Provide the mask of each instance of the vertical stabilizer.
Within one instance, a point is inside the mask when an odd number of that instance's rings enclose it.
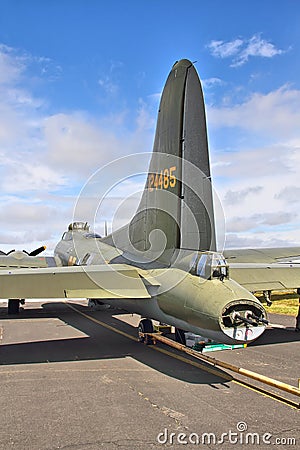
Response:
[[[186,80],[183,121],[182,178],[183,183],[182,194],[183,199],[181,206],[182,210],[181,219],[181,242],[180,247],[186,249],[195,249],[195,245],[199,238],[199,250],[216,250],[215,223],[214,218],[210,166],[208,147],[205,110],[202,90],[200,80],[194,66],[191,65],[188,70]],[[197,224],[196,230],[190,223],[191,215],[195,220]]]
[[[200,81],[196,71],[192,63],[185,59],[174,64],[164,88],[160,102],[154,146],[145,188],[137,211],[127,228],[127,245],[123,242],[125,228],[120,235],[113,233],[115,245],[131,253],[135,252],[145,256],[149,259],[158,259],[165,263],[169,263],[175,249],[202,250],[215,250],[215,231],[206,126],[203,96]]]
[[[191,63],[185,60],[174,65],[169,75],[163,91],[160,103],[152,158],[150,164],[148,176],[144,192],[136,214],[130,223],[130,240],[139,251],[148,251],[152,244],[152,250],[159,251],[162,244],[169,253],[180,246],[180,204],[182,163],[181,159],[182,151],[182,136],[185,88],[187,74],[187,70]]]

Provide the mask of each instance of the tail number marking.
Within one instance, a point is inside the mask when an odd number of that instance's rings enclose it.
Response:
[[[150,173],[148,177],[148,181],[147,186],[150,192],[154,189],[167,189],[170,187],[175,187],[176,185],[177,180],[175,175],[176,167],[177,166],[172,166],[174,167],[167,168],[160,171],[160,173]]]

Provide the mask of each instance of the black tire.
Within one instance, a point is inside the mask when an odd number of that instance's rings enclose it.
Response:
[[[153,333],[154,331],[154,329],[152,321],[149,319],[142,319],[139,324],[138,329],[138,338],[139,342],[147,344],[151,344],[152,342],[152,338],[148,336],[141,336],[141,333]]]
[[[186,345],[185,331],[181,329],[177,328],[175,328],[175,341],[181,344]]]
[[[95,311],[97,308],[97,301],[94,299],[88,299],[88,306],[91,310]]]
[[[88,307],[93,311],[103,311],[110,308],[110,305],[104,303],[97,299],[88,299]]]
[[[18,299],[9,299],[8,302],[8,314],[17,314],[19,313],[20,305],[20,300]]]

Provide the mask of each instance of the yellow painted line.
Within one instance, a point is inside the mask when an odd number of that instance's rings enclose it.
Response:
[[[147,347],[149,347],[157,351],[172,357],[181,361],[189,364],[200,369],[213,374],[221,378],[223,378],[227,381],[231,381],[234,379],[229,374],[223,373],[214,369],[197,362],[193,361],[169,351],[152,345],[151,345]]]
[[[188,359],[180,355],[178,355],[165,349],[160,348],[154,345],[148,345],[147,347],[164,354],[170,356],[183,362],[204,370],[225,379],[229,381],[233,379],[229,374],[225,375],[225,373],[220,372],[212,368],[205,366],[202,364]],[[69,307],[78,313],[92,321],[108,329],[124,336],[134,341],[138,342],[138,338],[135,337],[125,332],[115,328],[89,315],[82,312],[73,306],[69,303],[65,302]]]
[[[269,393],[262,388],[252,386],[248,383],[242,381],[230,376],[227,372],[220,372],[216,370],[205,365],[200,364],[179,355],[173,353],[161,348],[153,346],[149,346],[155,350],[170,356],[179,360],[183,362],[187,363],[207,372],[211,373],[219,377],[243,387],[244,387],[252,391],[272,399],[289,406],[292,408],[299,410],[299,405],[295,402],[280,396],[279,394],[273,393]]]
[[[294,409],[300,410],[300,405],[295,402],[285,398],[275,393],[269,394],[271,393],[269,393],[263,389],[253,386],[245,382],[235,379],[233,379],[232,382],[259,394],[263,395],[265,397],[270,398],[286,405]]]
[[[154,345],[148,345],[147,347],[164,354],[170,356],[183,362],[204,370],[215,375],[216,375],[229,381],[233,379],[229,374],[225,375],[225,373],[220,372],[212,368],[206,366],[202,364],[188,359],[180,355],[178,355],[165,349],[160,348]],[[134,341],[138,342],[138,338],[135,337],[125,332],[111,326],[89,315],[82,312],[75,307],[69,303],[65,302],[69,307],[81,315],[94,322],[108,329],[117,333]]]
[[[199,363],[193,361],[169,351],[158,347],[154,345],[150,345],[146,346],[154,350],[176,359],[210,373],[225,379],[226,381],[230,381],[234,383],[266,397],[284,404],[292,408],[299,410],[299,405],[296,403],[282,397],[282,400],[279,395],[275,394],[270,394],[260,388],[257,388],[237,379],[232,377],[225,372],[223,373]],[[75,311],[79,314],[88,319],[100,325],[109,330],[117,333],[134,341],[138,342],[138,338],[105,323],[89,315],[82,312],[69,303],[65,302],[71,309]]]
[[[138,342],[138,338],[135,337],[130,335],[127,333],[117,329],[91,316],[84,313],[73,306],[70,303],[66,302],[65,302],[71,309],[75,311],[79,314],[96,323],[104,327],[105,328],[117,333],[137,342]]]
[[[26,370],[10,369],[12,370],[1,370],[0,366],[0,375],[15,374],[36,374],[34,373],[40,374],[42,369],[49,373],[47,375],[66,372],[93,372],[98,373],[102,371],[109,372],[107,371],[116,372],[145,372],[147,371],[146,367],[145,369],[138,368],[134,369],[130,368],[119,368],[111,367],[113,368],[103,367],[105,368],[98,367],[94,369],[90,368],[82,368],[84,369],[79,368],[69,367],[61,369],[58,369],[51,367],[51,364],[59,364],[56,362],[49,362],[46,367],[48,368],[42,367],[44,368],[39,367],[35,368],[35,366],[30,367],[30,369]],[[67,363],[76,363],[79,361],[67,361]]]
[[[179,355],[177,355],[164,349],[150,345],[149,347],[153,348],[155,350],[165,354],[181,361],[187,363],[200,369],[215,375],[226,380],[246,388],[252,391],[282,403],[291,407],[295,409],[299,409],[299,405],[295,402],[286,399],[282,397],[282,400],[278,394],[270,394],[266,391],[260,388],[253,386],[251,386],[247,383],[239,380],[230,376],[229,374],[220,372],[215,370],[214,369],[188,359]]]

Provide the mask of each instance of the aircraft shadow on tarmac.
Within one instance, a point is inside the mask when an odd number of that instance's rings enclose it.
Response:
[[[294,328],[284,329],[273,328],[271,329],[267,329],[257,340],[250,344],[252,346],[259,346],[277,344],[281,343],[300,342],[300,333],[295,333]]]
[[[300,342],[300,333],[295,333],[295,324],[296,320],[295,317],[285,315],[269,314],[269,320],[271,320],[271,323],[280,322],[286,326],[279,328],[284,325],[279,325],[279,327],[274,326],[274,328],[267,328],[263,334],[256,340],[249,345],[254,346],[259,346],[276,344],[296,342]]]
[[[226,383],[233,379],[229,374],[217,368],[213,368],[213,374],[167,355],[153,350],[145,345],[130,339],[91,321],[72,310],[64,303],[44,303],[41,308],[24,309],[19,316],[9,316],[4,312],[4,308],[0,308],[0,324],[5,325],[5,319],[21,319],[56,318],[87,335],[87,337],[83,337],[5,344],[0,345],[0,366],[22,364],[64,362],[109,359],[130,357],[147,366],[168,376],[194,384],[208,384],[215,388],[222,387],[230,388]],[[76,308],[85,313],[108,325],[123,331],[128,334],[136,337],[136,328],[114,317],[117,313],[124,314],[124,311],[113,310],[92,312],[90,308],[76,304]],[[198,361],[202,365],[209,370],[212,366]],[[189,355],[181,355],[188,359]]]
[[[227,373],[214,367],[215,373],[210,373],[167,355],[153,350],[145,346],[89,320],[71,309],[64,303],[44,303],[41,308],[30,308],[22,310],[19,317],[24,319],[45,318],[56,318],[85,334],[88,337],[80,337],[8,344],[1,344],[0,349],[0,364],[4,365],[55,362],[81,361],[90,360],[122,358],[130,357],[164,374],[187,382],[199,384],[209,384],[216,387],[229,381],[233,378]],[[136,329],[131,325],[118,319],[117,315],[127,313],[119,310],[109,310],[92,312],[88,307],[77,304],[76,308],[103,323],[136,337]],[[296,341],[300,340],[299,334],[287,329],[280,329],[267,329],[263,335],[251,345],[257,346]],[[0,323],[5,323],[5,319],[10,319],[14,316],[9,316],[4,312],[4,308],[0,308]],[[212,367],[204,363],[203,367],[210,368]]]

